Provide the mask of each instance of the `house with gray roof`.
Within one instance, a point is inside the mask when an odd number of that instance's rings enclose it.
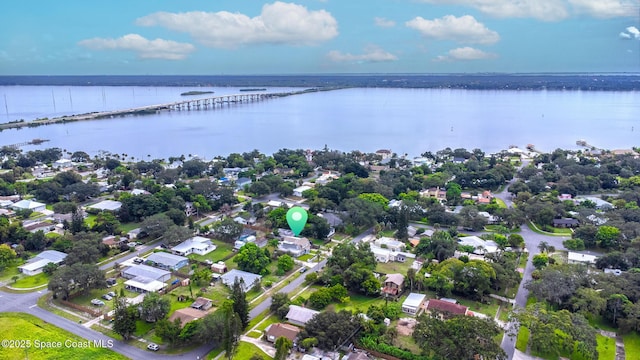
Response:
[[[320,312],[314,310],[295,305],[289,305],[289,311],[285,317],[287,321],[294,325],[303,326],[309,321],[317,314]]]
[[[302,237],[284,236],[283,240],[278,244],[278,250],[282,252],[288,253],[295,257],[298,257],[305,254],[309,253],[311,248],[311,242],[306,238]]]
[[[243,289],[246,292],[250,290],[254,286],[260,283],[262,277],[259,275],[235,269],[232,270],[222,275],[220,278],[223,284],[231,288],[235,284],[236,279],[241,280]]]
[[[133,279],[137,277],[143,277],[148,278],[159,281],[164,282],[168,281],[171,277],[171,273],[168,271],[153,267],[145,265],[133,265],[121,271],[122,277],[129,279]]]
[[[87,206],[87,208],[100,210],[101,211],[115,211],[119,210],[122,205],[122,203],[118,201],[110,200],[105,200],[89,206]]]
[[[183,267],[188,265],[189,259],[185,257],[168,253],[162,252],[156,252],[147,257],[147,263],[151,265],[165,270],[172,271],[176,271]]]
[[[45,250],[40,253],[23,265],[19,266],[18,268],[20,272],[30,276],[35,275],[42,272],[43,269],[47,264],[52,263],[59,265],[63,263],[65,258],[66,258],[67,254],[59,251],[53,250]]]

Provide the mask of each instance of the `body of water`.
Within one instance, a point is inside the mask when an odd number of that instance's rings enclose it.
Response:
[[[326,146],[344,151],[359,150],[368,152],[387,147],[399,154],[417,156],[425,151],[434,151],[446,148],[479,148],[487,152],[495,152],[513,145],[523,147],[531,143],[541,150],[550,151],[556,148],[577,148],[574,141],[582,139],[595,146],[612,149],[640,146],[640,92],[564,91],[527,91],[367,88],[353,88],[285,97],[254,103],[232,105],[214,110],[174,111],[150,115],[68,123],[0,132],[0,146],[42,138],[51,140],[43,145],[23,147],[24,151],[48,147],[58,147],[71,151],[82,150],[94,155],[101,151],[125,154],[141,159],[196,154],[208,160],[214,156],[257,149],[268,155],[282,148],[320,149]],[[216,94],[199,97],[239,93],[237,88],[115,87],[0,86],[0,122],[120,109],[184,100],[180,93],[192,90],[213,90]],[[290,90],[276,88],[267,90],[274,92]]]

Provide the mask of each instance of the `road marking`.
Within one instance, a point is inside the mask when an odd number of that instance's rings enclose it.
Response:
[[[30,309],[35,307],[38,305],[36,304],[33,305],[29,307]]]
[[[43,292],[41,291],[37,291],[37,293],[41,294]]]

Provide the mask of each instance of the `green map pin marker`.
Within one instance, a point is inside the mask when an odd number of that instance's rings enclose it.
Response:
[[[290,228],[293,232],[295,236],[298,236],[302,231],[308,219],[308,215],[306,210],[300,207],[293,207],[288,210],[286,216],[287,222]]]

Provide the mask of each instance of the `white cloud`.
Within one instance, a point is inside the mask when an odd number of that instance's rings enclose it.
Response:
[[[232,13],[224,11],[216,12],[190,12],[180,13],[158,12],[137,19],[137,24],[144,26],[161,26],[176,31],[189,33],[196,40],[207,46],[223,48],[234,48],[242,45],[267,43],[272,44],[311,45],[332,39],[338,35],[338,27],[336,19],[328,12],[324,10],[310,11],[304,6],[291,3],[276,2],[272,4],[265,4],[260,15],[252,18],[240,13]]]
[[[534,18],[546,21],[560,20],[569,16],[569,14],[564,0],[520,0],[516,1],[512,0],[421,0],[427,3],[449,5],[462,5],[475,8],[484,13],[493,16],[503,18]]]
[[[379,17],[375,17],[374,20],[375,25],[379,27],[393,27],[396,25],[395,21],[390,20],[385,18]]]
[[[459,61],[478,60],[491,59],[498,58],[496,54],[485,52],[481,50],[470,47],[463,47],[450,50],[446,55],[441,55],[434,59],[434,61]]]
[[[629,26],[623,31],[619,33],[619,37],[623,39],[639,39],[640,41],[640,31],[637,27],[633,26]]]
[[[452,15],[447,15],[441,18],[432,20],[428,20],[421,17],[417,17],[407,22],[406,26],[417,30],[425,37],[440,40],[450,40],[465,43],[492,44],[497,42],[500,38],[498,33],[489,29],[483,24],[477,21],[473,16],[467,15],[456,17]]]
[[[597,18],[629,17],[637,15],[638,4],[637,0],[568,0],[568,1],[577,13],[584,13]]]
[[[80,41],[78,44],[85,47],[96,50],[127,50],[134,51],[140,58],[151,59],[157,59],[180,60],[186,58],[187,55],[195,50],[195,47],[191,44],[162,39],[149,40],[138,34],[128,34],[118,38],[93,38]]]
[[[385,51],[381,48],[377,46],[367,46],[363,54],[357,55],[349,53],[344,53],[335,50],[328,53],[327,56],[328,59],[334,62],[387,62],[394,61],[398,60],[397,56]]]

